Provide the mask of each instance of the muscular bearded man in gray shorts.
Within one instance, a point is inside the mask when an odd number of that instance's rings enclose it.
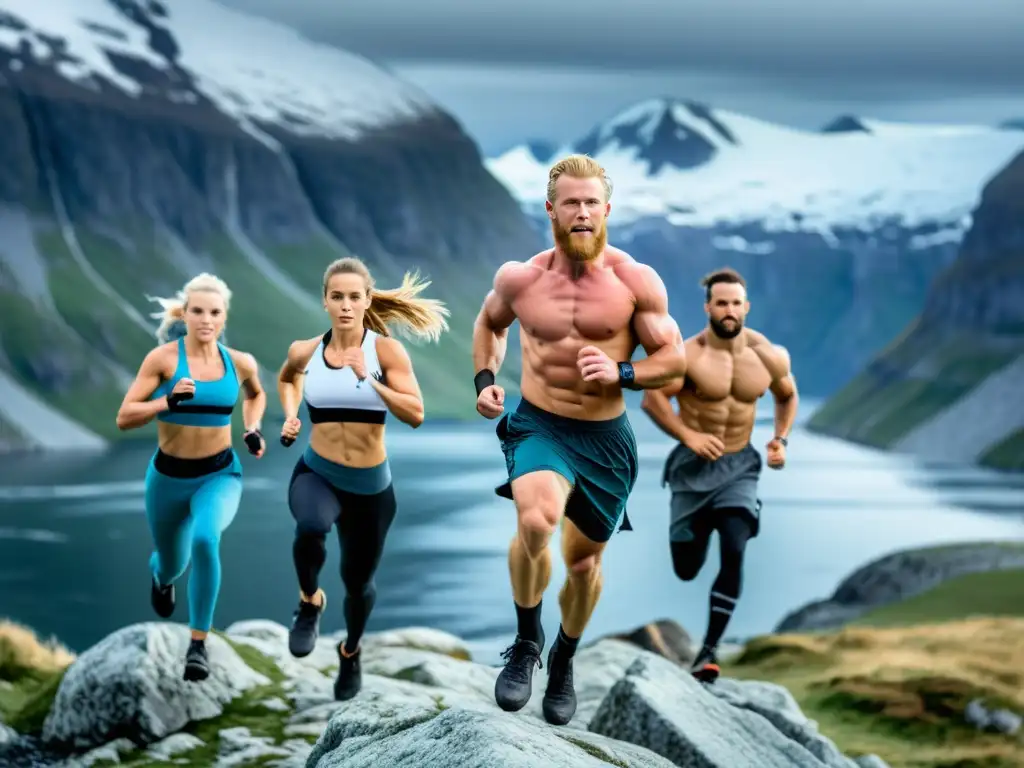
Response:
[[[681,442],[667,458],[663,479],[672,491],[670,537],[674,570],[679,578],[688,582],[696,577],[705,562],[712,531],[719,531],[721,568],[711,591],[709,620],[704,641],[693,668],[693,675],[704,682],[713,682],[719,674],[716,651],[741,593],[743,560],[746,543],[758,534],[760,509],[758,482],[762,468],[761,456],[750,442],[759,398],[770,390],[776,403],[774,437],[767,445],[767,465],[775,470],[784,467],[787,439],[797,413],[798,397],[786,349],[771,344],[763,335],[743,326],[749,307],[744,279],[733,270],[724,269],[705,277],[707,328],[685,342],[688,367],[685,380],[677,380],[660,390],[647,390],[642,408],[663,431]],[[679,402],[678,415],[671,405],[672,396]]]

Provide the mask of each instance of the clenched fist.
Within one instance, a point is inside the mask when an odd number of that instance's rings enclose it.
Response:
[[[582,347],[578,354],[577,365],[584,381],[592,381],[607,385],[616,384],[619,380],[618,364],[614,361],[604,352],[596,346],[590,345]]]
[[[477,400],[477,411],[483,416],[489,419],[494,419],[501,415],[504,409],[505,392],[503,388],[495,384],[485,387],[480,393]]]

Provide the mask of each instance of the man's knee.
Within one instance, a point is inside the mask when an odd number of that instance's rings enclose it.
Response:
[[[553,507],[538,504],[520,509],[518,517],[518,529],[517,534],[525,549],[531,558],[539,556],[548,545],[557,525],[557,520],[561,511]]]
[[[670,542],[672,560],[674,572],[680,580],[690,581],[696,578],[703,566],[706,558],[706,547],[701,546],[698,541],[677,542]]]
[[[719,525],[720,553],[723,566],[736,567],[741,566],[747,543],[753,534],[753,524],[750,511],[740,508],[720,510],[721,520]]]
[[[599,554],[593,553],[583,556],[571,557],[566,559],[567,576],[570,580],[575,581],[587,582],[592,580],[599,574],[601,562]]]

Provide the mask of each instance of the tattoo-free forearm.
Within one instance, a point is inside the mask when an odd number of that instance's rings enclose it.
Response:
[[[116,418],[118,429],[124,431],[143,427],[151,421],[160,413],[169,410],[166,395],[154,400],[130,403],[123,406],[119,411]]]
[[[633,363],[634,377],[634,382],[637,387],[645,389],[659,389],[673,380],[685,376],[686,372],[686,358],[684,345],[681,343],[668,345],[662,347],[646,358]]]
[[[424,419],[424,405],[421,397],[417,395],[399,392],[372,378],[367,380],[379,395],[391,413],[401,421],[415,428],[421,425]]]
[[[247,392],[243,404],[243,416],[244,426],[247,431],[256,429],[260,429],[262,420],[265,413],[267,402],[266,392],[262,389],[253,395]]]
[[[473,355],[474,373],[487,369],[497,374],[503,362],[507,350],[508,328],[498,329],[492,328],[484,310],[478,316],[474,325],[473,338]]]
[[[787,437],[792,429],[798,410],[799,396],[795,389],[788,398],[775,398],[774,421],[774,434],[778,437]]]

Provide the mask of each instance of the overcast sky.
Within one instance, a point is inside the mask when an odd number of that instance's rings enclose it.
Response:
[[[574,138],[619,109],[645,97],[668,95],[689,98],[793,125],[816,127],[840,113],[852,112],[883,119],[996,122],[1024,116],[1024,0],[581,0],[577,2],[532,0],[220,0],[226,4],[290,24],[308,36],[370,57],[420,86],[454,114],[489,153],[528,138],[559,140]]]

